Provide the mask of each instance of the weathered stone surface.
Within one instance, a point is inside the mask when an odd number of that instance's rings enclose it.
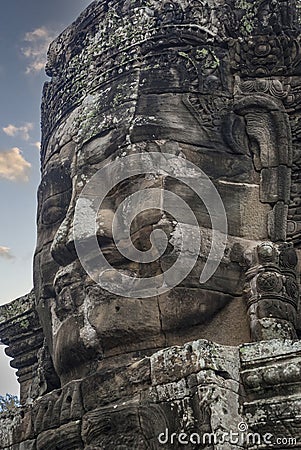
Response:
[[[29,403],[34,399],[59,385],[59,380],[54,370],[51,358],[48,350],[35,307],[35,297],[33,291],[31,293],[20,298],[9,304],[0,307],[0,328],[1,342],[7,346],[6,351],[7,355],[13,358],[11,363],[12,367],[18,369],[17,374],[20,384],[20,400],[22,404]]]
[[[20,443],[22,444],[17,444],[5,449],[6,450],[36,450],[36,441],[28,441],[24,442]]]
[[[296,269],[297,263],[297,255],[292,245],[286,244],[277,245],[267,242],[258,246],[254,251],[252,261],[250,261],[250,267],[246,274],[247,284],[245,291],[250,318],[251,334],[254,340],[267,340],[275,338],[283,338],[294,339],[297,337],[296,333],[299,299],[299,288]]]
[[[0,338],[18,371],[22,405],[15,414],[0,414],[0,448],[5,450],[104,449],[186,449],[300,448],[301,369],[299,280],[300,276],[301,209],[300,108],[301,94],[300,9],[297,1],[186,0],[96,0],[49,46],[47,73],[51,78],[44,86],[42,109],[42,178],[38,193],[38,235],[34,263],[34,292],[0,309]],[[164,154],[182,176],[174,177],[163,168],[148,170],[117,183],[119,172],[113,164],[101,180],[92,182],[86,206],[80,212],[81,221],[80,238],[75,243],[76,207],[85,188],[97,172],[111,162],[120,161],[126,174],[129,169],[125,163],[131,155],[149,155],[149,164]],[[97,259],[95,240],[110,266],[102,287],[95,280],[93,271],[88,274],[79,258],[79,247],[91,249],[88,260],[91,267]],[[217,255],[211,254],[213,235],[224,251],[214,276],[199,284],[206,262]],[[190,179],[207,197],[214,185],[219,193],[227,216],[228,237],[222,225],[223,210],[216,211],[214,196],[206,204],[186,180]],[[160,292],[159,287],[170,287],[178,274],[165,275],[184,253],[184,261],[194,261],[191,271],[168,291]],[[148,297],[132,295],[134,280],[156,277],[156,292]],[[99,209],[93,191],[114,181]],[[118,284],[122,274],[129,277],[121,296],[108,290],[111,282]],[[288,439],[279,443],[261,440],[267,433]],[[247,428],[261,438],[260,443],[245,441]],[[133,256],[137,251],[153,256],[148,262]],[[164,232],[166,245],[154,239],[155,232]],[[186,168],[183,161],[191,162],[203,172]],[[241,440],[232,442],[230,432],[238,433]],[[90,212],[95,213],[95,221],[89,225]],[[134,220],[128,219],[134,203]],[[128,226],[132,248],[126,240]],[[211,180],[212,186],[208,187],[204,173]],[[210,228],[219,220],[216,233]],[[134,201],[136,192],[145,195]],[[189,242],[183,251],[184,236]],[[195,215],[188,214],[186,204]]]
[[[105,406],[113,402],[120,404],[123,399],[130,399],[140,394],[143,390],[147,390],[151,383],[151,375],[150,362],[149,358],[137,359],[134,363],[125,365],[126,369],[118,367],[108,367],[89,377],[84,380],[81,385],[82,394],[85,410],[88,411],[92,410],[99,406]]]
[[[59,450],[73,450],[75,449],[80,450],[84,448],[81,438],[80,429],[80,421],[76,422],[71,422],[63,426],[56,430],[50,430],[40,434],[37,441],[37,450],[52,450],[55,448]]]
[[[272,341],[243,345],[240,350],[242,366],[242,378],[247,394],[244,411],[251,428],[262,435],[269,432],[275,437],[286,437],[286,444],[290,443],[291,448],[299,448],[300,438],[300,341],[295,342],[282,340],[270,340]]]

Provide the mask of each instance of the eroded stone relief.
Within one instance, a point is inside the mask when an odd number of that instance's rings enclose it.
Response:
[[[189,449],[286,448],[284,443],[260,441],[260,447],[242,440],[233,444],[223,433],[242,431],[241,423],[252,433],[290,439],[290,448],[300,448],[301,429],[299,264],[301,223],[299,115],[301,63],[300,50],[300,4],[291,0],[245,0],[103,1],[95,1],[50,46],[46,71],[51,80],[45,84],[42,105],[41,183],[38,192],[38,238],[34,261],[34,292],[0,309],[0,337],[18,370],[22,405],[14,417],[0,416],[0,448],[5,450],[102,449],[182,449],[179,434],[194,438],[184,445]],[[132,222],[131,237],[136,249],[148,251],[151,232],[163,229],[169,241],[165,253],[148,265],[129,260],[119,253],[111,231],[116,208],[136,190],[166,189],[180,196],[193,209],[199,225],[201,243],[196,264],[189,276],[167,293],[148,298],[117,297],[94,282],[84,270],[75,248],[73,229],[76,203],[85,185],[103,165],[132,154],[165,153],[190,161],[205,172],[218,190],[228,217],[227,247],[216,273],[203,285],[198,282],[210,250],[212,235],[210,214],[191,189],[166,175],[144,174],[115,186],[99,210],[96,233],[99,246],[112,266],[133,277],[148,277],[164,273],[175,262],[180,247],[178,225],[164,210],[164,196],[159,208],[146,210]],[[212,432],[217,440],[202,445],[197,439]],[[82,229],[88,246],[90,231]],[[185,217],[182,224],[190,231],[191,225]]]

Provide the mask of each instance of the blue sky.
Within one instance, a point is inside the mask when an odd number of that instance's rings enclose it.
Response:
[[[30,291],[32,287],[32,259],[36,237],[36,192],[39,180],[40,107],[42,87],[47,78],[44,72],[45,56],[48,44],[90,4],[91,0],[52,0],[51,2],[43,0],[11,0],[2,5],[0,20],[0,190],[1,217],[0,224],[0,279],[1,283],[0,304],[6,303]],[[10,392],[16,394],[18,389],[13,372],[9,367],[8,358],[4,356],[3,346],[0,346],[0,395]]]

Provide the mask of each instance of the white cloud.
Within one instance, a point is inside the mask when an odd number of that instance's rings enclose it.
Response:
[[[26,73],[28,74],[41,72],[44,68],[46,63],[47,55],[47,51],[50,43],[56,38],[57,32],[50,30],[45,27],[41,27],[36,29],[31,32],[27,32],[24,37],[25,46],[20,50],[23,54],[28,60],[28,64],[26,68]]]
[[[8,247],[0,246],[0,258],[9,259],[7,260],[14,259],[14,257],[11,252],[9,248]]]
[[[29,180],[28,173],[29,169],[31,168],[31,164],[25,160],[20,149],[16,147],[0,153],[0,177],[12,181],[25,181],[25,182]]]
[[[22,126],[18,127],[14,125],[10,124],[6,127],[2,127],[3,132],[9,136],[13,137],[18,136],[27,141],[30,137],[29,132],[34,128],[34,124],[32,123],[26,123]]]
[[[25,41],[32,42],[36,41],[38,39],[47,39],[48,35],[49,37],[49,31],[45,28],[47,27],[40,27],[42,28],[38,28],[31,32],[27,32],[24,39]]]
[[[38,141],[32,144],[32,145],[38,149],[40,152],[41,147],[41,143],[42,142]]]

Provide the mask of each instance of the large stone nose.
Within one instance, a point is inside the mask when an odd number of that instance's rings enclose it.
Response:
[[[74,188],[73,197],[70,203],[66,216],[56,233],[51,246],[51,253],[53,258],[59,265],[64,267],[68,265],[78,258],[76,247],[76,240],[78,245],[86,247],[86,253],[90,251],[92,258],[98,247],[97,239],[101,245],[102,240],[106,242],[112,238],[112,223],[114,214],[111,209],[102,209],[98,211],[86,206],[80,206],[83,202],[79,202],[79,192]],[[74,226],[77,222],[77,227]]]

